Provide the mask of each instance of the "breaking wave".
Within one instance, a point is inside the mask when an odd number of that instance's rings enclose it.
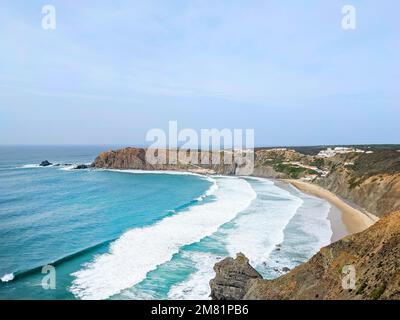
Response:
[[[203,238],[216,232],[221,225],[235,218],[238,213],[246,209],[257,195],[248,182],[242,179],[232,177],[216,178],[217,187],[211,187],[215,199],[211,201],[205,201],[201,203],[187,208],[186,210],[165,218],[156,224],[146,227],[133,229],[127,232],[110,245],[109,252],[96,257],[93,261],[87,264],[80,270],[72,274],[75,278],[70,290],[76,297],[83,299],[105,299],[135,285],[144,279],[149,271],[156,269],[158,265],[169,261],[172,257],[182,246],[200,241]]]

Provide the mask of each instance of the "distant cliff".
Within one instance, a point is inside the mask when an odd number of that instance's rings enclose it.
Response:
[[[247,259],[240,254],[236,259],[228,258],[215,265],[216,277],[210,282],[211,290],[211,298],[216,299],[260,299],[264,300],[273,299],[277,300],[286,299],[400,299],[400,211],[388,215],[363,232],[346,237],[322,249],[307,262],[298,266],[285,275],[273,280],[263,280],[258,277],[256,272],[248,263]],[[342,268],[350,265],[354,267],[356,277],[355,288],[351,289],[342,286],[343,277]]]
[[[207,161],[211,164],[202,164],[201,157],[200,152],[196,153],[196,164],[184,163],[176,160],[176,164],[171,160],[168,150],[160,149],[155,152],[156,156],[165,156],[166,161],[159,161],[159,163],[151,163],[145,159],[147,150],[143,148],[125,148],[116,151],[112,150],[100,154],[95,160],[92,165],[96,168],[128,169],[145,170],[165,170],[186,171],[202,173],[217,174],[227,174],[225,175],[235,174],[237,167],[236,163],[225,164],[222,155],[221,163],[217,164],[212,164],[212,161]],[[213,155],[220,157],[220,152],[214,152],[214,154],[210,154],[210,159]]]
[[[208,165],[200,152],[192,152],[195,154],[194,161],[187,163],[183,163],[179,160],[172,164],[169,158],[168,150],[161,149],[157,150],[157,155],[162,153],[167,161],[163,163],[151,164],[146,159],[146,149],[142,148],[125,148],[118,150],[111,150],[100,154],[91,165],[96,168],[121,169],[154,170],[172,170],[196,172],[200,173],[232,175],[239,174],[246,174],[243,169],[243,166],[233,161],[230,163],[225,163],[224,156],[227,151],[214,151],[209,153]],[[292,176],[285,171],[280,171],[276,168],[276,164],[280,164],[283,161],[292,161],[301,159],[302,155],[292,150],[280,149],[274,149],[270,150],[258,150],[254,155],[254,171],[251,173],[256,176],[271,178],[288,178]],[[213,161],[213,157],[220,160],[217,162]],[[304,176],[302,173],[299,177]]]
[[[125,148],[118,150],[111,150],[100,154],[91,165],[96,168],[123,169],[152,170],[168,170],[185,171],[208,174],[217,174],[232,175],[251,174],[246,172],[246,165],[234,160],[230,161],[225,160],[225,156],[231,155],[226,151],[212,151],[207,154],[199,151],[192,151],[193,155],[193,160],[184,162],[178,160],[174,162],[170,159],[170,153],[164,149],[158,149],[155,155],[165,157],[166,161],[162,161],[154,164],[146,160],[146,154],[147,150],[143,148]],[[253,155],[251,162],[257,164],[253,174],[260,176],[275,178],[283,178],[288,177],[286,174],[277,172],[270,166],[263,166],[259,165],[260,159]]]

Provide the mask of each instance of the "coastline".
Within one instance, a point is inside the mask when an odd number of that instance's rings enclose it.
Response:
[[[355,208],[331,192],[317,185],[302,181],[291,179],[282,179],[282,181],[289,183],[301,191],[327,200],[332,206],[328,216],[329,220],[330,220],[333,234],[332,237],[332,242],[336,241],[342,238],[346,235],[360,232],[366,229],[375,223],[379,218],[369,213],[365,213]]]
[[[346,236],[363,231],[380,219],[368,212],[364,212],[352,206],[348,203],[331,192],[315,184],[295,179],[278,179],[278,180],[291,185],[301,191],[323,199],[329,202],[331,206],[328,216],[331,226],[332,231],[331,242],[335,242]],[[105,170],[122,172],[164,174],[181,174],[196,175],[204,177],[209,177],[210,173],[208,170],[203,171],[189,170],[148,170],[110,169],[105,169]],[[242,177],[255,178],[258,178],[254,176],[244,176]]]

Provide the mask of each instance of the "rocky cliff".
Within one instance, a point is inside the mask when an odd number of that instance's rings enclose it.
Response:
[[[213,300],[239,300],[243,298],[246,293],[248,280],[253,279],[262,279],[262,277],[255,269],[251,267],[246,257],[242,253],[238,253],[236,259],[229,257],[214,265],[214,270],[216,273],[216,277],[209,282],[212,289],[211,296]]]
[[[92,165],[96,168],[128,169],[147,170],[167,170],[186,171],[202,173],[217,174],[224,174],[229,175],[237,173],[241,166],[233,161],[225,161],[224,152],[209,152],[207,155],[200,152],[193,152],[191,159],[182,161],[174,153],[164,149],[150,150],[142,148],[125,148],[116,151],[112,150],[100,154],[95,160]],[[150,161],[145,157],[148,151],[156,156],[158,160],[154,162]],[[218,161],[213,160],[218,158]]]
[[[372,226],[363,232],[346,237],[322,249],[307,262],[300,265],[285,275],[273,280],[263,280],[256,276],[256,271],[248,265],[247,259],[241,256],[236,259],[228,258],[216,265],[216,277],[210,282],[211,288],[211,295],[213,299],[317,299],[400,299],[400,211],[385,216]],[[346,266],[354,267],[355,275],[355,288],[349,288],[350,282],[344,281],[348,277],[342,273]],[[230,289],[239,288],[237,292]]]
[[[292,161],[301,159],[302,155],[292,150],[281,149],[263,150],[259,150],[252,155],[249,159],[254,163],[254,169],[249,173],[245,172],[245,164],[233,160],[228,162],[225,158],[225,155],[230,155],[225,151],[214,151],[205,156],[200,152],[193,152],[193,158],[189,161],[180,161],[179,158],[175,162],[170,159],[171,156],[168,150],[162,149],[155,150],[156,155],[165,160],[154,163],[150,163],[146,158],[146,154],[147,150],[143,148],[124,148],[119,150],[111,150],[100,154],[91,165],[96,168],[123,169],[152,170],[171,170],[188,171],[201,173],[233,175],[233,174],[251,174],[255,176],[274,178],[288,178],[291,176],[285,172],[280,172],[276,170],[275,165],[283,161]]]
[[[400,209],[400,152],[392,151],[378,151],[371,154],[358,154],[338,155],[332,158],[325,160],[325,169],[330,173],[325,177],[321,178],[317,178],[314,182],[340,196],[347,199],[371,213],[380,217],[386,214]]]
[[[316,155],[305,155],[290,149],[280,149],[256,150],[255,165],[253,175],[274,178],[285,178],[289,177],[295,179],[307,177],[309,181],[317,184],[354,204],[379,217],[391,212],[400,210],[400,152],[396,150],[376,148],[363,153],[355,152],[340,154],[327,158],[323,158]]]

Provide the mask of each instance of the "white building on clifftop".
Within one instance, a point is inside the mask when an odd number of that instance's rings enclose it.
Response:
[[[320,157],[332,157],[336,155],[336,154],[355,153],[365,153],[365,151],[364,150],[350,147],[336,147],[333,149],[329,147],[325,150],[321,150],[318,154],[317,156]],[[372,153],[372,151],[367,151],[370,153]]]

